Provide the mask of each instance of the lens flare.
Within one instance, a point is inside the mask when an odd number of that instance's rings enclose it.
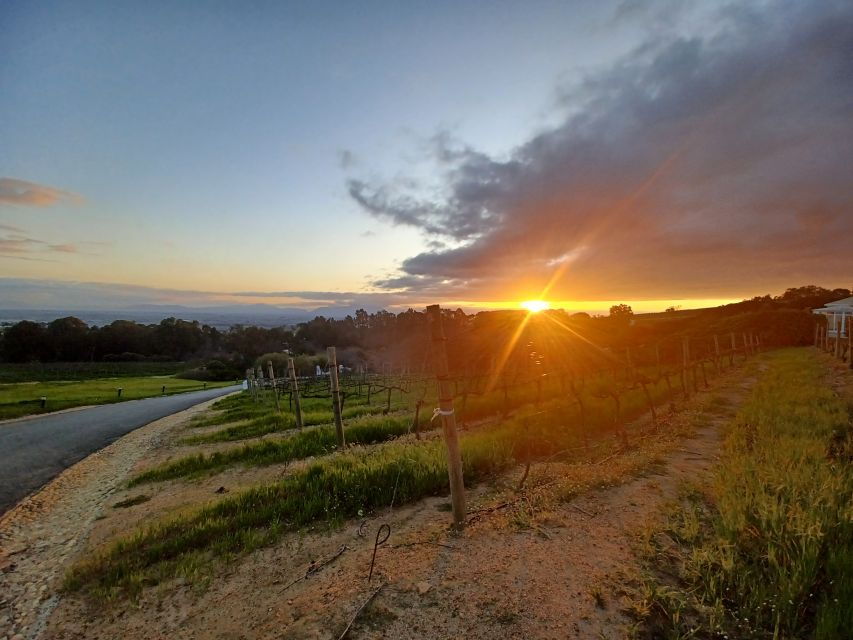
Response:
[[[520,303],[520,306],[525,309],[532,313],[535,313],[546,310],[550,308],[550,304],[546,301],[540,300],[528,300]]]

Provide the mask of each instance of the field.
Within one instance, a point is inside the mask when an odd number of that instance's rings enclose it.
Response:
[[[426,415],[419,414],[419,435],[411,433],[415,424],[412,405],[419,401],[435,407],[434,385],[425,380],[375,379],[371,406],[363,382],[349,381],[350,397],[344,405],[345,436],[351,447],[341,451],[335,442],[329,399],[309,389],[302,408],[307,426],[297,433],[289,402],[281,398],[284,413],[277,412],[270,389],[219,400],[211,414],[191,422],[164,459],[130,478],[129,487],[155,493],[147,508],[156,507],[156,483],[211,478],[233,487],[239,473],[261,468],[251,479],[280,477],[274,482],[247,487],[243,492],[141,531],[119,542],[69,574],[67,585],[71,590],[90,589],[101,596],[136,595],[144,585],[194,573],[219,559],[233,558],[276,541],[284,534],[315,523],[334,527],[349,518],[376,512],[389,504],[405,504],[448,492],[445,448]],[[663,442],[668,439],[660,421],[654,421],[642,432],[625,430],[625,421],[637,419],[652,406],[663,407],[680,393],[693,395],[688,371],[686,392],[679,392],[665,376],[633,371],[631,375],[647,380],[642,385],[619,378],[615,372],[601,371],[580,382],[553,375],[545,382],[537,378],[521,379],[483,391],[476,382],[457,385],[458,419],[464,428],[461,445],[465,479],[472,486],[493,479],[521,464],[544,460],[586,464],[621,453],[645,451],[638,437]],[[703,384],[694,369],[692,385]]]
[[[484,389],[477,380],[454,384],[468,506],[465,531],[450,530],[446,453],[438,419],[433,421],[434,383],[421,376],[344,378],[344,447],[339,446],[324,382],[308,382],[302,399],[303,429],[297,429],[291,396],[266,388],[231,396],[175,426],[129,475],[94,522],[86,547],[63,576],[63,602],[50,622],[59,637],[113,638],[144,629],[167,636],[177,633],[173,621],[186,619],[192,634],[253,632],[257,637],[337,637],[350,619],[356,619],[352,637],[403,637],[419,628],[421,637],[564,637],[569,621],[577,637],[694,638],[837,638],[853,623],[853,475],[850,468],[853,377],[839,362],[813,348],[793,348],[761,353],[737,353],[686,371],[610,370],[573,378],[522,379]],[[386,523],[391,529],[390,542],[378,548],[375,583],[366,582],[375,541]],[[253,598],[234,597],[251,589]]]
[[[18,364],[5,362],[0,364],[0,383],[38,382],[80,380],[121,377],[170,376],[190,367],[185,362],[160,362],[142,361],[140,362],[55,362],[41,363],[37,362]]]
[[[128,376],[61,381],[27,382],[0,384],[0,419],[8,419],[82,406],[103,404],[162,395],[164,385],[166,395],[204,389],[204,383],[192,380],[180,379],[170,375],[156,375],[154,376]],[[208,382],[206,388],[226,386],[234,382]],[[46,399],[43,407],[41,402],[42,397]],[[118,392],[119,388],[123,389],[120,397]]]

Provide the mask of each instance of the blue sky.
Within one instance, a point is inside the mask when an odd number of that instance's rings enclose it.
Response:
[[[705,37],[708,47],[731,30],[726,3],[695,4],[687,11],[680,3],[584,2],[483,3],[83,2],[6,2],[0,6],[0,172],[12,197],[0,200],[0,276],[20,283],[68,281],[151,288],[151,301],[164,300],[162,290],[206,292],[197,302],[235,300],[229,293],[252,291],[265,295],[241,300],[299,304],[334,301],[333,293],[403,305],[437,299],[482,305],[534,296],[554,275],[533,267],[521,275],[477,254],[483,272],[456,271],[449,252],[475,251],[507,230],[508,204],[480,203],[492,226],[463,236],[425,225],[424,206],[413,208],[415,219],[400,214],[400,202],[458,206],[459,176],[473,172],[472,156],[505,168],[534,141],[565,130],[571,119],[608,110],[598,102],[610,93],[586,94],[657,44]],[[702,286],[613,287],[568,285],[554,294],[561,300],[728,299],[780,285],[784,273],[738,286],[727,274]],[[588,236],[562,239],[559,250],[545,246],[532,264],[549,263],[590,243]],[[27,202],[25,182],[61,193]],[[840,3],[816,3],[815,15],[839,11]],[[822,276],[804,263],[802,278]],[[736,34],[721,49],[743,46]],[[500,242],[492,252],[515,256]],[[617,135],[619,120],[601,126]],[[772,26],[781,32],[791,25],[780,19]],[[755,16],[765,16],[764,3],[755,3]],[[584,225],[568,217],[562,227]],[[269,295],[297,291],[308,296]],[[655,66],[654,56],[638,74]],[[666,224],[684,225],[687,216]]]

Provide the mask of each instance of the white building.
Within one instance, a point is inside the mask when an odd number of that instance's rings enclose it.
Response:
[[[848,337],[851,328],[850,325],[853,320],[853,296],[836,301],[828,303],[825,307],[813,310],[813,313],[825,315],[827,319],[827,337]]]

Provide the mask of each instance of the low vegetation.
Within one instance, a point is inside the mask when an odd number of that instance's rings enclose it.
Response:
[[[190,456],[152,468],[131,479],[130,486],[182,477],[188,477],[216,471],[236,465],[253,466],[262,466],[285,463],[295,460],[327,454],[337,449],[336,433],[334,427],[328,425],[307,430],[283,439],[265,440],[207,455],[201,454]],[[387,416],[364,419],[349,425],[345,430],[345,441],[351,445],[364,445],[387,441],[409,432],[413,426],[411,416]]]
[[[656,637],[680,638],[716,635],[734,638],[815,638],[821,640],[846,637],[853,626],[853,436],[850,398],[840,397],[828,387],[825,367],[810,349],[789,349],[771,355],[770,366],[728,430],[720,463],[711,485],[692,490],[682,504],[675,508],[662,535],[651,536],[651,565],[657,569],[645,582],[636,608],[645,628]],[[676,547],[660,543],[661,539],[675,541]],[[669,565],[670,573],[658,570]]]
[[[148,377],[125,377],[46,382],[29,382],[13,384],[0,384],[0,419],[12,418],[60,410],[79,406],[105,404],[162,395],[164,386],[167,395],[204,389],[204,383],[188,380],[183,380],[168,376],[150,376]],[[206,382],[207,388],[221,387],[235,382]],[[45,398],[44,407],[41,401],[41,397]],[[118,391],[119,387],[122,391],[120,397]]]
[[[202,509],[147,527],[78,565],[67,575],[66,587],[71,590],[85,590],[107,597],[136,593],[142,587],[178,575],[193,578],[214,560],[225,560],[275,541],[281,534],[317,522],[332,524],[394,504],[402,504],[449,491],[443,440],[381,442],[410,428],[411,415],[369,418],[348,427],[347,440],[382,443],[372,447],[356,447],[325,456],[297,468],[272,484],[250,489]],[[576,404],[566,395],[537,403],[532,402],[498,425],[462,433],[460,441],[466,483],[472,485],[521,463],[558,457],[565,462],[590,460],[591,450],[584,447],[585,431],[599,439],[620,429],[611,399],[597,396],[595,385],[589,384],[583,424]],[[329,452],[335,447],[332,427],[319,427],[285,439],[265,441],[206,456],[191,456],[148,471],[134,479],[135,483],[192,475],[238,464],[268,464]],[[622,450],[631,462],[617,467],[628,472],[652,459],[631,453],[641,443],[629,433],[595,449],[595,455]],[[645,412],[647,404],[643,392],[638,388],[622,394],[619,417],[624,421]],[[579,480],[560,493],[569,500],[586,481]],[[239,400],[229,399],[220,404],[226,412],[240,406]],[[600,474],[580,474],[585,478],[598,478]],[[654,392],[659,398],[667,393],[659,389]]]

